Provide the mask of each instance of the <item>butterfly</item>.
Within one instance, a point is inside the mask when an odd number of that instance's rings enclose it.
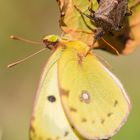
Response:
[[[44,68],[39,85],[34,105],[30,128],[30,140],[80,140],[91,139],[95,140],[108,139],[118,132],[120,128],[124,125],[128,117],[129,113],[131,109],[131,104],[128,96],[121,83],[114,74],[109,71],[98,59],[92,52],[86,53],[88,50],[87,44],[77,40],[66,40],[55,35],[50,35],[45,37],[43,42],[50,48],[53,48],[53,53],[48,60]]]

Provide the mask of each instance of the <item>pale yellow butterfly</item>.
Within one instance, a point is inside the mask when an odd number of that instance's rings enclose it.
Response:
[[[99,140],[102,139],[107,139],[111,137],[118,132],[118,131],[123,125],[126,121],[131,108],[131,104],[126,92],[123,87],[119,80],[105,67],[99,61],[92,52],[88,53],[85,57],[85,52],[87,52],[88,46],[82,42],[78,41],[70,41],[65,44],[66,47],[58,61],[58,79],[60,91],[61,100],[66,114],[70,122],[79,133],[83,137],[87,139]]]
[[[44,69],[40,84],[38,90],[34,109],[31,124],[30,135],[32,140],[78,140],[91,139],[96,140],[107,139],[113,136],[123,125],[126,121],[131,108],[131,104],[129,99],[122,85],[118,79],[105,67],[99,61],[91,52],[87,54],[88,46],[80,41],[68,41],[61,39],[54,35],[52,36],[47,36],[44,41],[48,45],[54,45],[56,49],[53,54],[48,61]]]

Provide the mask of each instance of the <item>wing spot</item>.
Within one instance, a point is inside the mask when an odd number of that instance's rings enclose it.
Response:
[[[72,107],[70,107],[70,111],[74,112],[78,112],[76,111],[78,110]]]
[[[113,114],[114,113],[110,112],[107,114],[107,117],[111,117]]]
[[[114,105],[115,108],[118,104],[118,100],[115,100]]]
[[[61,88],[60,87],[60,92],[62,96],[67,96],[68,98],[69,94],[69,91],[65,90]]]
[[[48,101],[53,102],[57,101],[56,100],[56,97],[52,95],[51,95],[47,97]]]
[[[82,92],[80,96],[80,101],[85,103],[88,104],[90,103],[90,93],[89,95],[88,91],[84,90],[82,90]]]
[[[95,120],[92,120],[92,124],[96,123],[95,122]]]
[[[88,121],[87,120],[86,118],[82,118],[82,120],[81,120],[83,123]]]
[[[105,120],[106,119],[101,119],[101,124],[104,124]]]
[[[64,137],[68,136],[69,132],[67,130],[64,135]]]
[[[74,131],[75,127],[72,125],[73,126],[71,126]]]

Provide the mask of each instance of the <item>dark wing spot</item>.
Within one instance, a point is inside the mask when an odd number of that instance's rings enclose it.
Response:
[[[74,131],[75,127],[72,125],[73,126],[71,126]]]
[[[67,130],[64,135],[66,137],[69,133]]]
[[[70,111],[74,112],[78,112],[76,111],[78,110],[72,107],[70,107]]]
[[[81,122],[82,121],[83,122],[87,122],[87,119],[86,118],[82,118]]]
[[[57,101],[56,100],[56,97],[52,95],[51,95],[47,97],[48,101],[53,102]]]
[[[62,96],[69,96],[69,91],[65,90],[61,88],[60,87],[60,92]]]
[[[114,106],[115,108],[118,104],[118,101],[116,100],[115,99]]]
[[[105,120],[106,119],[101,119],[101,124],[104,124]]]
[[[110,112],[107,114],[107,117],[111,117],[113,114],[114,113]]]

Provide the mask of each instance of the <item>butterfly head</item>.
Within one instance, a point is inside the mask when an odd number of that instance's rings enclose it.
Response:
[[[49,36],[45,36],[43,39],[43,42],[46,46],[47,48],[52,49],[53,46],[53,49],[55,45],[56,47],[60,40],[60,37],[56,35],[47,35]]]

